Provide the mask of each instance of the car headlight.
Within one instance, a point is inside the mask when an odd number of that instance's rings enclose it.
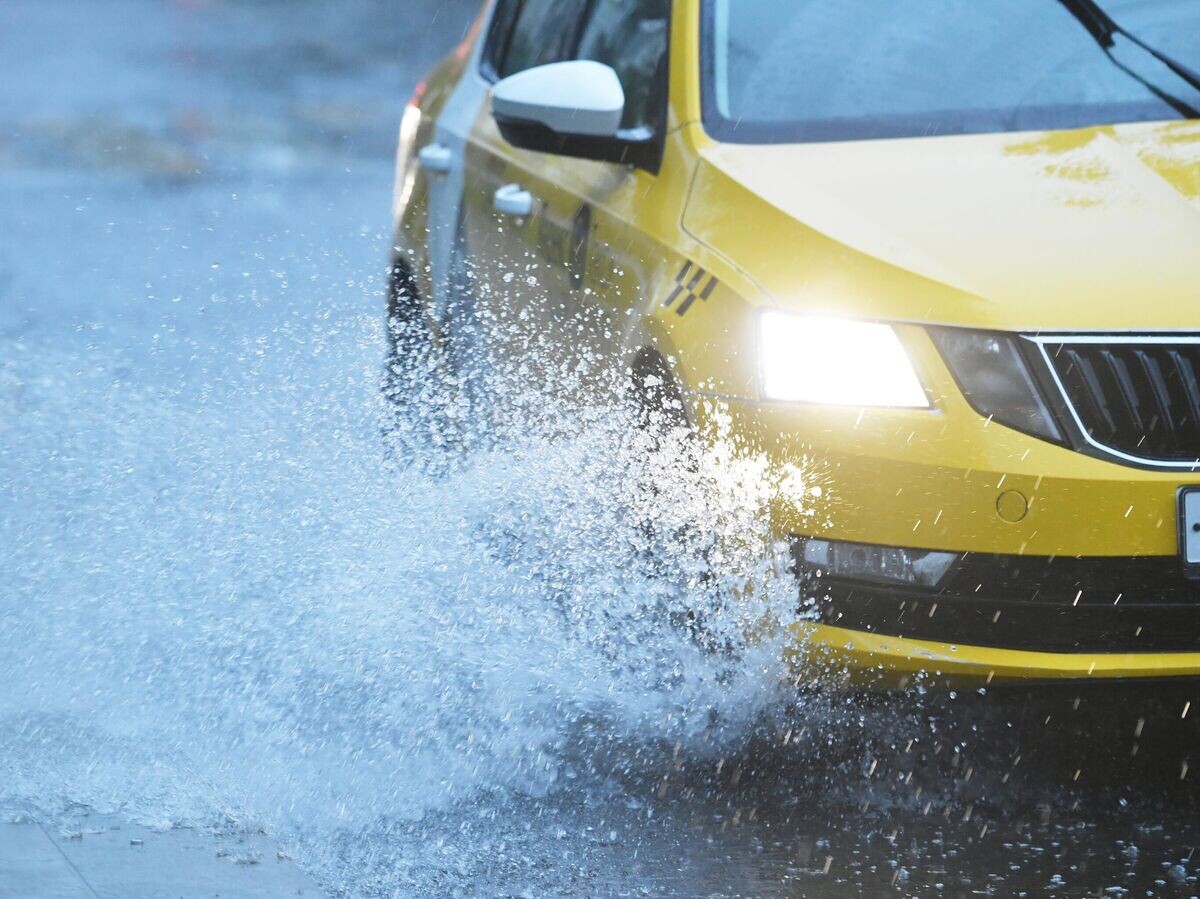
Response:
[[[1013,335],[991,332],[980,332],[957,328],[930,328],[929,332],[970,405],[981,414],[1014,429],[1055,442],[1062,442],[1062,434],[1031,374],[1018,345],[1019,338]]]
[[[768,310],[759,317],[762,391],[769,400],[853,406],[881,406],[926,408],[930,405],[923,386],[893,328],[887,324],[803,316]]]

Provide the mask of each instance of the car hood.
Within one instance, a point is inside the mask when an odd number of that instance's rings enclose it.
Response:
[[[705,148],[684,216],[684,227],[756,282],[774,302],[825,312],[1023,330],[1200,329],[1200,122],[1142,124],[1054,133],[985,135],[794,145],[715,144]]]

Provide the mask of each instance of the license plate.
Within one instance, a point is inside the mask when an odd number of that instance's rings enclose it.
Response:
[[[1180,550],[1185,571],[1189,577],[1200,578],[1200,486],[1181,488],[1179,492],[1179,516]]]

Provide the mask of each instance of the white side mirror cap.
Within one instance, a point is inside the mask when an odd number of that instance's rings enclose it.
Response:
[[[498,119],[541,124],[559,134],[598,137],[614,137],[619,129],[624,110],[625,97],[619,78],[611,67],[595,61],[574,60],[540,66],[514,74],[500,81],[494,86],[492,98],[493,115]]]

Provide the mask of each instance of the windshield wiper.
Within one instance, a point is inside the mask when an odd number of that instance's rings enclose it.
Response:
[[[1081,23],[1114,64],[1143,85],[1161,100],[1187,118],[1200,118],[1200,110],[1153,84],[1118,60],[1112,53],[1116,36],[1121,36],[1152,56],[1194,89],[1200,92],[1200,76],[1188,67],[1146,43],[1124,28],[1107,14],[1094,0],[1058,0],[1062,5]]]

